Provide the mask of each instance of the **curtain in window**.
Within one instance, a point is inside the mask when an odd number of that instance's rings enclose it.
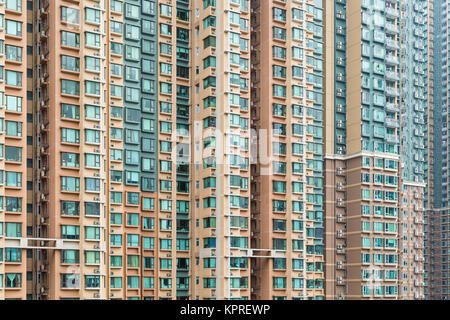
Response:
[[[130,288],[139,288],[139,277],[137,276],[130,276],[128,277],[127,278],[127,287]]]
[[[139,256],[137,255],[128,255],[127,259],[128,261],[127,266],[130,267],[139,267]]]
[[[9,288],[17,288],[21,287],[21,274],[17,273],[7,273],[6,276],[6,287]]]

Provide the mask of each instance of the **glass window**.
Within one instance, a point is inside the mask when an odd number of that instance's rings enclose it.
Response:
[[[80,191],[80,178],[74,177],[61,176],[61,190],[63,191],[67,191],[76,192]]]
[[[100,24],[101,13],[100,10],[88,7],[85,7],[85,18],[87,22],[91,22],[93,23]]]
[[[101,116],[100,111],[101,113],[100,106],[92,105],[85,105],[85,118],[88,119],[100,119]]]
[[[68,215],[79,216],[80,210],[80,203],[77,201],[73,201],[61,200],[61,215]]]
[[[21,137],[22,135],[22,122],[9,121],[5,121],[6,129],[6,135],[10,136],[14,136]]]
[[[61,67],[63,70],[76,71],[80,71],[80,62],[79,58],[65,55],[61,55]]]
[[[79,143],[80,141],[80,137],[79,130],[75,129],[65,128],[61,128],[61,140],[62,142],[75,143]]]
[[[64,94],[75,95],[79,96],[80,94],[80,83],[77,81],[62,79],[61,82],[61,93]]]
[[[11,20],[6,19],[5,21],[6,29],[6,34],[15,36],[20,37],[22,36],[22,22]]]
[[[22,85],[22,72],[18,72],[10,70],[5,70],[5,76],[6,84],[8,85],[21,87]]]
[[[69,7],[61,6],[61,20],[68,23],[79,24],[80,22],[80,13],[79,9],[71,7]]]
[[[79,48],[80,46],[80,35],[77,33],[70,32],[66,31],[61,31],[61,45]]]
[[[61,166],[64,167],[79,168],[79,154],[75,153],[63,152],[61,152]]]
[[[15,61],[20,62],[22,61],[22,47],[10,45],[5,45],[5,49],[6,59]]]
[[[79,106],[70,104],[61,104],[61,116],[62,118],[73,119],[80,119],[80,115]]]

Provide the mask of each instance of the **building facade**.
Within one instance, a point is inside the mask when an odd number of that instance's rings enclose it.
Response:
[[[323,220],[324,204],[323,179],[323,115],[324,111],[323,94],[323,68],[324,44],[323,9],[321,1],[254,1],[252,20],[253,24],[252,43],[252,121],[258,140],[257,161],[252,167],[252,214],[255,225],[253,248],[271,249],[271,259],[255,258],[255,282],[254,295],[256,299],[324,299],[324,252]]]
[[[450,260],[448,246],[449,215],[448,192],[448,147],[448,86],[447,82],[448,72],[448,14],[449,2],[442,0],[434,0],[434,57],[433,61],[434,65],[433,82],[434,88],[433,97],[434,101],[433,124],[434,129],[433,162],[433,170],[434,182],[433,187],[434,197],[430,197],[433,201],[427,208],[427,213],[425,222],[426,250],[426,268],[425,272],[426,298],[431,300],[450,299],[449,264]]]
[[[400,174],[401,170],[400,153],[400,24],[400,5],[398,1],[340,1],[327,2],[326,15],[326,75],[327,79],[326,106],[325,166],[326,204],[325,230],[326,236],[326,299],[399,299],[399,272],[400,256],[399,233]]]
[[[238,299],[247,300],[270,299],[443,299],[449,296],[447,137],[448,0],[271,0],[0,0],[0,299]]]

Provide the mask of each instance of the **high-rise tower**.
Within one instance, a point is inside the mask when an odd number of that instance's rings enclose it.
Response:
[[[338,0],[326,3],[326,47],[325,60],[326,88],[325,123],[327,127],[325,138],[325,182],[326,216],[325,220],[326,268],[326,298],[331,299],[398,299],[399,259],[398,225],[400,194],[400,107],[400,5],[398,1],[344,1]]]

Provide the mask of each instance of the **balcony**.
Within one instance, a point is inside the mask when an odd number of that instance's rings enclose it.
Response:
[[[390,71],[386,71],[385,73],[385,77],[389,80],[396,80],[396,81],[400,80],[400,79],[397,73],[395,72]]]
[[[386,111],[393,112],[399,112],[400,110],[400,109],[396,104],[390,103],[386,103]]]
[[[388,118],[385,119],[386,123],[386,126],[392,128],[398,128],[399,126],[399,121],[394,119]]]
[[[399,96],[399,90],[397,88],[391,87],[386,87],[386,91],[385,89],[386,94],[390,95],[391,96],[397,96],[395,97]]]
[[[394,18],[400,17],[399,16],[398,10],[394,8],[386,7],[385,10],[386,16]]]
[[[393,55],[386,55],[385,58],[386,62],[390,64],[397,65],[399,64],[399,60],[398,57],[397,57]]]
[[[396,34],[399,33],[399,27],[396,25],[392,23],[386,23],[385,26],[385,28],[387,32]]]
[[[399,49],[399,45],[397,41],[390,39],[386,39],[386,44],[387,48],[394,49]]]
[[[400,142],[399,137],[391,134],[387,134],[385,138],[388,143],[398,143]]]

